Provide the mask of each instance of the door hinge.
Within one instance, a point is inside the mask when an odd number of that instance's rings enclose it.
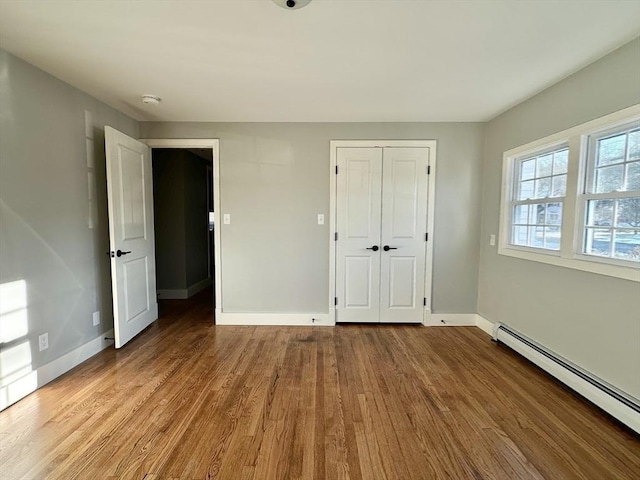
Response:
[[[428,241],[428,233],[425,233],[425,241]]]
[[[427,173],[429,176],[431,171],[431,167],[429,164],[427,167]]]
[[[335,173],[337,176],[338,172],[338,165],[336,165],[335,169]]]
[[[427,299],[428,298],[424,297],[423,302],[423,306],[426,306],[427,304]]]
[[[337,297],[334,297],[334,306],[337,306],[338,305],[338,301]]]
[[[335,232],[334,235],[334,241],[338,241],[338,232]]]

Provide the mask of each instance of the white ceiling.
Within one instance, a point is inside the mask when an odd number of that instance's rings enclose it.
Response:
[[[486,121],[634,38],[640,34],[640,2],[636,0],[502,0],[488,1],[366,0],[314,0],[306,7],[292,12],[282,9],[269,0],[139,1],[14,1],[0,0],[0,46],[137,119],[171,121]],[[158,107],[142,106],[138,96],[147,93],[158,95],[164,99]]]

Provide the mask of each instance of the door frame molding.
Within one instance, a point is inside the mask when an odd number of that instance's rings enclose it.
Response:
[[[155,148],[211,148],[213,152],[213,168],[212,168],[214,196],[214,255],[215,269],[214,273],[215,281],[215,303],[216,307],[215,312],[214,319],[219,318],[221,313],[222,305],[222,294],[221,275],[222,271],[221,254],[220,186],[220,174],[219,139],[141,139],[139,140],[149,146],[152,150]]]
[[[429,148],[429,159],[430,175],[428,175],[427,214],[427,231],[430,237],[426,243],[425,274],[425,280],[424,295],[427,299],[427,304],[423,308],[423,325],[431,325],[432,284],[433,268],[433,242],[435,235],[434,226],[436,175],[437,140],[331,140],[330,145],[330,198],[329,221],[329,296],[328,301],[329,319],[334,325],[336,321],[336,309],[334,303],[334,299],[336,295],[336,243],[335,239],[337,211],[337,184],[335,170],[337,166],[337,148],[376,147],[380,148],[389,147],[424,147]]]

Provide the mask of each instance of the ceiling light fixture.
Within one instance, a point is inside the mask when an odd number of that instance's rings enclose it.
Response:
[[[144,104],[153,105],[157,105],[161,102],[161,98],[157,96],[148,94],[146,94],[141,96],[141,99]]]
[[[299,9],[309,4],[311,0],[273,0],[273,2],[279,6],[288,10],[292,10]]]

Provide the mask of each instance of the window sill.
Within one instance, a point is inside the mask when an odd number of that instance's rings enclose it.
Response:
[[[598,259],[594,260],[588,260],[574,257],[570,258],[560,256],[557,252],[538,252],[502,246],[498,248],[498,254],[557,266],[579,270],[623,279],[638,282],[640,282],[640,267],[631,267],[616,265],[605,263]]]

